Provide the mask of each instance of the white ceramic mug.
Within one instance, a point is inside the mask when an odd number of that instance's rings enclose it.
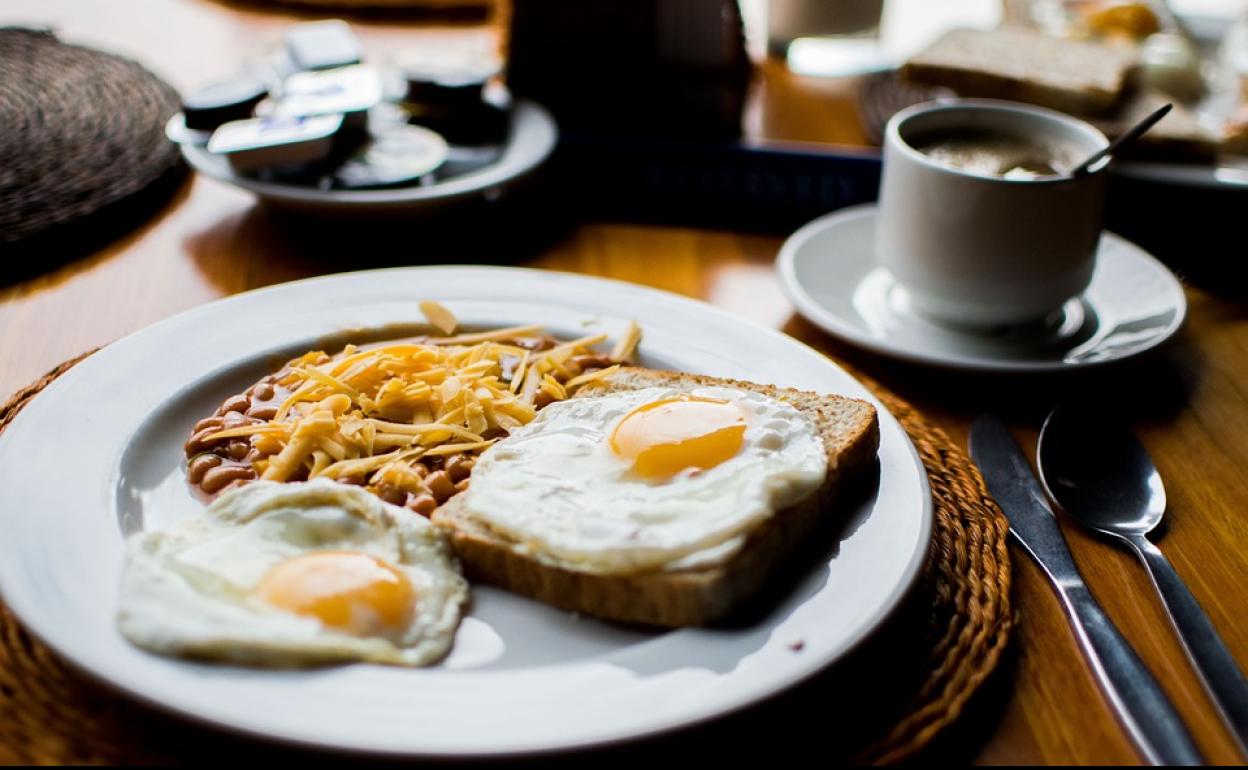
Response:
[[[903,110],[891,119],[886,129],[876,240],[877,259],[909,293],[912,309],[938,323],[979,328],[1021,324],[1042,320],[1086,288],[1092,276],[1101,228],[1107,163],[1082,177],[1059,176],[1022,179],[982,176],[938,163],[910,144],[932,134],[959,131],[994,131],[1066,144],[1082,159],[1108,144],[1104,134],[1085,122],[1051,110],[1004,101],[967,99],[925,103]]]

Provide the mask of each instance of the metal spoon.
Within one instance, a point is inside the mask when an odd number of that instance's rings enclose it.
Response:
[[[1163,481],[1145,449],[1127,429],[1088,409],[1061,406],[1049,415],[1041,432],[1037,454],[1041,480],[1050,496],[1071,516],[1093,530],[1109,535],[1130,546],[1146,567],[1190,659],[1238,743],[1241,753],[1248,754],[1248,681],[1199,604],[1160,550],[1145,536],[1160,524],[1167,506]]]
[[[1112,155],[1122,147],[1136,140],[1171,111],[1173,105],[1168,103],[1147,116],[1125,131],[1117,138],[1075,167],[1069,174],[1073,177],[1080,177],[1090,172],[1091,168],[1103,158]]]

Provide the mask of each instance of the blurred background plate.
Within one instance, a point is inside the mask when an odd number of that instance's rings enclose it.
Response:
[[[261,200],[281,208],[312,214],[348,217],[389,217],[437,212],[451,204],[479,198],[495,199],[546,161],[556,144],[559,134],[555,121],[543,107],[531,101],[520,99],[514,103],[507,138],[498,159],[483,168],[429,185],[369,190],[319,189],[305,185],[265,181],[235,173],[225,158],[209,153],[205,148],[187,144],[182,145],[183,156],[196,170],[210,177],[252,192]]]

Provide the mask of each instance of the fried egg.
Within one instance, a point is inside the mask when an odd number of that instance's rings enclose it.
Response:
[[[255,482],[228,492],[198,515],[167,531],[140,531],[127,540],[117,621],[122,634],[137,645],[159,653],[264,665],[291,666],[351,660],[416,666],[436,661],[449,649],[469,593],[444,536],[422,516],[385,503],[360,488],[323,480],[300,483]]]
[[[737,547],[756,523],[818,491],[827,475],[827,454],[813,422],[792,405],[757,393],[725,387],[705,387],[688,390],[654,387],[572,399],[548,405],[535,419],[483,453],[475,467],[462,507],[467,516],[511,541],[516,549],[547,563],[588,572],[618,574],[686,566],[701,558],[722,556]]]

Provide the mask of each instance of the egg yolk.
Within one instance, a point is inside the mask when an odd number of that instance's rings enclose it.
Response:
[[[391,564],[364,553],[328,551],[301,555],[279,563],[269,570],[255,590],[257,596],[269,604],[296,614],[313,617],[328,627],[358,636],[380,635],[402,629],[410,622],[415,606],[415,593],[408,578]]]
[[[709,469],[735,456],[741,449],[746,426],[745,415],[739,407],[727,400],[683,395],[639,406],[624,417],[611,434],[609,441],[614,454],[633,462],[633,471],[643,478],[663,478],[670,477],[688,468]]]

